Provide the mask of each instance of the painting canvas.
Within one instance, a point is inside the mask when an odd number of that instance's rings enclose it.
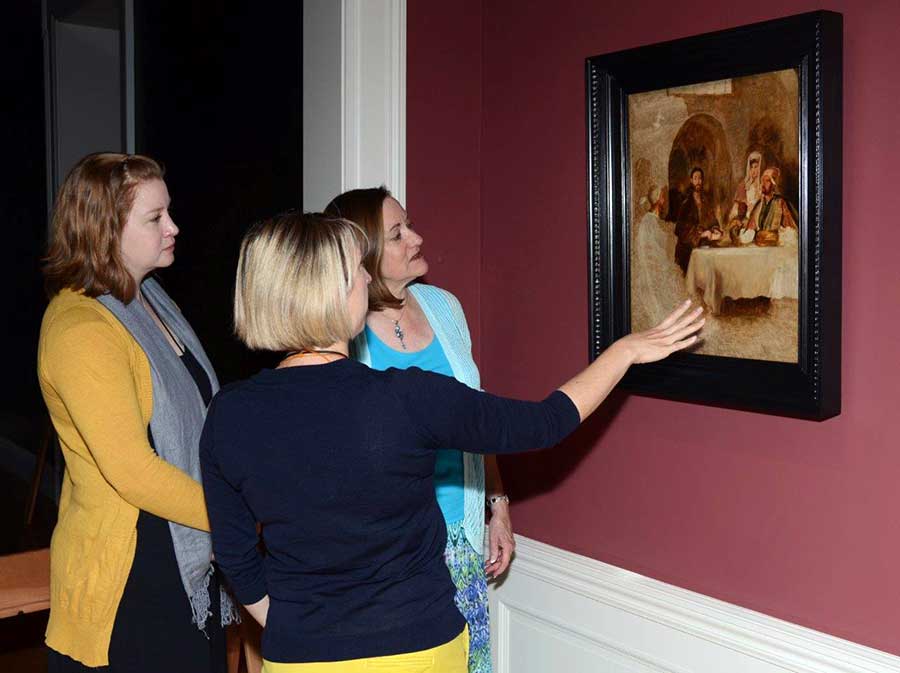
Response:
[[[706,308],[707,322],[697,353],[797,363],[799,279],[798,223],[799,167],[798,122],[799,100],[797,70],[791,69],[650,91],[628,95],[628,137],[632,218],[630,250],[632,330],[646,330],[658,324],[678,302],[688,297]]]
[[[619,385],[629,391],[666,398],[821,420],[839,414],[841,401],[842,17],[836,12],[818,11],[586,58],[590,358],[629,332],[651,329],[687,297],[704,307],[707,319],[701,342],[660,362],[631,367]],[[765,45],[765,49],[747,49],[745,45]]]

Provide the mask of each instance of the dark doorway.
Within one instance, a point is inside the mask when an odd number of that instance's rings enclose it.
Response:
[[[214,1],[134,0],[135,73],[125,73],[125,0],[26,0],[10,4],[0,25],[0,62],[7,102],[0,111],[0,134],[7,158],[0,169],[0,211],[7,233],[0,266],[4,286],[11,289],[11,309],[5,317],[6,383],[0,390],[0,538],[0,554],[48,545],[54,523],[61,464],[54,448],[36,374],[37,340],[46,301],[40,270],[47,239],[49,208],[57,185],[77,158],[91,151],[126,150],[128,120],[123,93],[129,76],[135,82],[135,149],[160,159],[167,167],[176,220],[182,230],[177,263],[163,274],[163,280],[198,332],[224,382],[246,375],[271,362],[273,356],[249,354],[231,335],[232,285],[239,240],[250,223],[262,216],[301,204],[302,3],[230,2],[227,11]],[[42,477],[35,482],[37,456],[48,450]]]
[[[7,357],[0,399],[0,555],[48,545],[55,520],[60,465],[36,376],[38,333],[46,302],[40,268],[47,240],[49,208],[56,186],[81,154],[107,150],[128,151],[132,132],[137,150],[165,163],[175,219],[181,229],[177,261],[162,279],[199,334],[223,382],[247,375],[273,359],[248,353],[231,335],[232,284],[239,240],[252,220],[301,203],[302,3],[214,2],[210,0],[22,0],[4,6],[4,18],[0,25],[0,70],[5,96],[0,112],[0,137],[6,158],[0,165],[0,214],[6,230],[0,273],[10,296],[3,331]],[[43,633],[47,616],[44,612],[10,619],[0,643],[0,670],[41,670],[44,665]],[[41,447],[48,447],[44,477],[38,481],[31,526],[24,526]],[[128,70],[127,40],[134,44],[134,71]],[[134,84],[134,119],[129,114],[128,85]]]
[[[49,422],[39,390],[36,372],[37,346],[40,322],[46,303],[40,271],[40,261],[46,242],[48,195],[45,114],[44,49],[42,34],[42,8],[40,0],[10,3],[4,7],[4,19],[0,24],[0,60],[3,76],[4,103],[0,111],[0,143],[5,155],[0,165],[0,214],[5,230],[4,244],[0,250],[0,281],[8,292],[3,328],[5,353],[4,385],[0,387],[0,509],[3,513],[0,523],[0,554],[48,545],[55,516],[51,488],[38,498],[36,515],[27,531],[24,526],[36,456],[46,438]]]
[[[49,133],[50,146],[49,159],[52,178],[51,189],[54,194],[69,171],[80,158],[89,153],[101,151],[125,152],[127,148],[126,131],[125,13],[124,0],[46,0],[46,33],[48,57]]]
[[[174,220],[181,230],[175,265],[161,273],[164,285],[193,325],[224,383],[250,374],[272,361],[271,355],[254,355],[244,349],[231,334],[234,275],[240,238],[254,220],[284,209],[301,206],[302,186],[302,3],[256,3],[243,0],[224,3],[208,0],[134,0],[136,151],[156,158],[165,164]]]
[[[0,108],[0,146],[4,151],[4,160],[0,164],[0,217],[5,229],[4,244],[0,250],[0,281],[6,290],[6,310],[3,317],[4,381],[0,393],[0,555],[48,545],[56,513],[52,488],[38,498],[31,526],[24,528],[36,458],[49,426],[36,375],[37,345],[40,321],[46,304],[39,267],[46,239],[48,197],[45,128],[44,47],[42,36],[42,8],[40,0],[22,0],[5,4],[0,29],[0,80],[3,86],[3,104]],[[0,670],[39,670],[43,663],[42,637],[47,613],[5,618],[0,644]]]

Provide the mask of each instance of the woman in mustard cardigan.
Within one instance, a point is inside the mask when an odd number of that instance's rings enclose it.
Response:
[[[201,485],[197,444],[209,400],[218,388],[217,378],[196,336],[177,307],[149,274],[173,263],[177,228],[168,211],[170,201],[160,165],[144,156],[107,153],[86,156],[74,167],[61,187],[53,213],[51,238],[44,273],[50,302],[42,321],[37,368],[42,392],[60,441],[66,465],[57,523],[51,543],[51,611],[46,637],[50,673],[81,671],[98,666],[115,673],[222,671],[225,666],[223,625],[232,619],[232,606],[224,592],[220,593],[211,562],[209,524]]]

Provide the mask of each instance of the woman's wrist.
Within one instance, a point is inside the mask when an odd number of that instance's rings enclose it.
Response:
[[[618,357],[624,358],[628,366],[635,364],[638,358],[634,348],[629,345],[628,339],[631,334],[614,341],[607,350],[612,351],[610,355],[615,355]]]

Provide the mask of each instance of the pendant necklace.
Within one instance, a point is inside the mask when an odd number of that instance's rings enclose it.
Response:
[[[401,320],[406,307],[405,301],[396,320],[392,320],[394,327],[394,336],[398,339],[403,350],[407,350],[405,343],[405,335],[403,330],[400,326],[400,320]]]

